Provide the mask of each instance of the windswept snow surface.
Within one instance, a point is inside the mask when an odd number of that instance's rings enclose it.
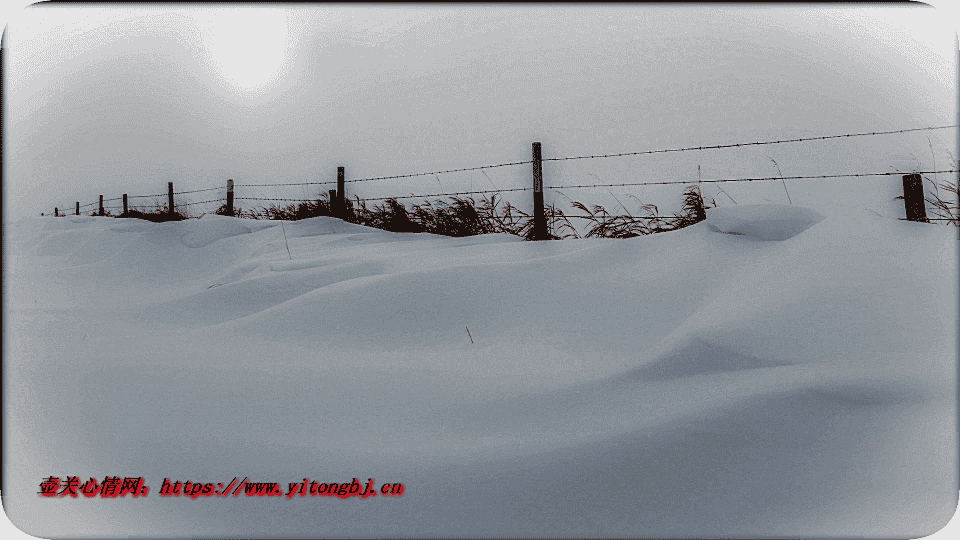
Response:
[[[733,234],[749,235],[764,240],[786,240],[795,236],[823,220],[824,216],[812,209],[801,206],[787,206],[776,204],[756,204],[731,207],[712,208],[706,210],[708,225],[711,230]]]
[[[295,537],[394,536],[921,537],[936,532],[954,515],[958,494],[957,339],[957,229],[861,215],[849,219],[781,205],[744,206],[711,211],[707,222],[674,232],[626,240],[590,239],[532,243],[504,235],[459,238],[389,233],[324,217],[281,224],[215,216],[164,224],[94,217],[32,218],[5,226],[4,507],[16,526],[38,537]],[[163,479],[225,484],[234,478],[280,483],[285,493],[294,481],[402,483],[403,497],[158,497]],[[38,496],[40,481],[49,476],[143,476],[151,491],[146,499],[50,499]]]

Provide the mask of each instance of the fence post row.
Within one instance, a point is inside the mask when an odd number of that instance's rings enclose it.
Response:
[[[533,215],[534,221],[532,235],[534,240],[547,240],[549,236],[544,206],[542,164],[542,151],[540,142],[532,142],[532,153],[533,200],[534,204]],[[906,220],[929,223],[926,213],[922,179],[921,174],[910,174],[902,176]],[[333,217],[342,217],[342,212],[345,208],[345,167],[339,166],[337,172],[337,189],[329,190],[330,210]],[[234,215],[234,179],[227,179],[227,215]],[[173,182],[168,182],[168,213],[175,214]],[[104,196],[100,194],[98,216],[105,216]],[[123,193],[123,214],[128,214],[128,195]],[[702,207],[697,209],[697,216],[700,221],[705,219]],[[80,215],[80,201],[75,202],[75,215]],[[59,208],[55,206],[55,216],[59,218]],[[958,169],[960,171],[960,161],[957,161]]]
[[[544,209],[542,170],[541,143],[535,141],[532,145],[533,180],[534,216],[534,231],[533,229],[534,240],[543,240],[547,239],[547,230]]]
[[[903,175],[904,203],[905,207],[906,219],[912,221],[925,222],[929,222],[926,216],[923,189],[921,177],[919,174]]]

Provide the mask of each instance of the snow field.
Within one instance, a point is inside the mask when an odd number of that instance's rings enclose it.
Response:
[[[9,516],[22,529],[39,537],[274,536],[892,536],[916,538],[936,531],[952,517],[957,501],[957,274],[955,229],[893,220],[838,216],[786,205],[745,205],[708,211],[707,222],[674,232],[626,240],[588,239],[530,243],[505,235],[459,238],[389,233],[322,217],[284,224],[290,257],[279,224],[208,215],[199,220],[161,224],[92,217],[32,218],[5,226],[7,356],[4,389],[8,472],[4,492],[32,494],[3,498]],[[40,481],[48,475],[143,476],[155,492],[163,478],[225,483],[235,476],[285,484],[302,480],[404,482],[407,494],[395,500],[160,499],[101,501],[46,500],[34,496]]]

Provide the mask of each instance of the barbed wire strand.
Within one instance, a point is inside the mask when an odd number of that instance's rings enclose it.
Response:
[[[291,183],[269,184],[234,184],[234,187],[268,187],[285,186],[308,185],[315,185],[336,184],[336,181],[328,181],[324,182],[311,182]]]
[[[817,179],[851,177],[883,176],[884,175],[904,175],[900,172],[886,172],[882,173],[871,173],[824,175],[808,176],[795,176],[728,179],[708,180],[700,180],[701,183],[740,182],[751,181],[769,181],[791,179]],[[695,183],[691,180],[686,181],[645,182],[633,183],[601,184],[577,185],[551,186],[545,186],[544,189],[563,189],[578,188],[611,187],[654,185],[689,184]],[[910,174],[932,174],[954,172],[958,172],[954,170],[944,170],[942,171],[923,171]]]
[[[174,195],[183,194],[195,193],[215,190],[224,189],[225,191],[226,187],[224,186],[220,186],[218,187],[210,188],[195,190],[178,192],[174,192]]]
[[[380,180],[404,178],[433,175],[484,169],[518,165],[532,163],[532,159],[526,161],[514,162],[483,166],[449,170],[401,175],[345,180],[345,183],[352,182],[375,181]]]
[[[99,201],[94,201],[96,202],[89,203],[82,205],[80,205],[80,209],[86,208],[92,206],[97,206],[99,203]],[[73,206],[69,206],[70,210],[75,210],[75,205]],[[112,200],[119,200],[117,199],[109,199]],[[103,201],[107,203],[108,200]]]
[[[696,150],[715,149],[787,143],[853,137],[902,133],[917,131],[945,129],[959,127],[957,125],[917,128],[880,132],[871,132],[835,135],[770,141],[703,146],[656,150],[596,155],[580,156],[557,158],[542,158],[542,161],[557,161],[602,158],[661,153],[691,151]]]
[[[282,198],[260,197],[234,197],[234,200],[251,200],[274,201],[304,202],[313,202],[320,199],[296,199]]]
[[[215,199],[204,201],[187,203],[183,203],[175,206],[189,206],[209,203],[214,202],[226,201],[226,198],[217,198],[219,199]]]
[[[395,199],[401,199],[420,198],[444,196],[452,196],[472,194],[497,193],[503,192],[526,191],[531,191],[533,188],[514,188],[510,189],[493,190],[477,191],[470,191],[446,193],[442,193],[419,195],[400,196],[392,197],[364,198],[359,199],[362,201],[373,201]]]

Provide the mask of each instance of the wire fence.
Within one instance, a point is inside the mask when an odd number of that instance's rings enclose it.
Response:
[[[896,130],[854,133],[751,142],[637,151],[606,154],[541,158],[540,162],[556,162],[578,160],[615,158],[621,157],[734,148],[897,134],[957,128],[957,124]],[[665,185],[717,184],[721,183],[853,178],[888,176],[901,176],[903,172],[870,172],[864,173],[751,177],[687,180],[553,185],[541,187],[541,191],[546,189],[558,192],[563,189],[630,187]],[[439,175],[532,164],[534,159],[487,165],[407,174],[350,179],[341,178],[335,181],[279,183],[275,184],[262,183],[236,184],[233,187],[270,188],[298,186],[338,185],[337,198],[344,199],[343,184],[435,176],[439,185]],[[157,207],[163,207],[158,198],[180,196],[180,200],[172,206],[180,208],[228,202],[231,194],[227,194],[224,186],[182,191],[172,191],[151,195],[129,195],[129,199],[154,199]],[[358,203],[374,202],[378,201],[451,197],[455,198],[476,195],[486,196],[513,192],[536,191],[536,187],[499,188],[486,176],[495,189],[479,190],[444,191],[422,194],[375,197],[355,197]],[[55,214],[89,212],[93,206],[95,214],[101,207],[105,210],[120,210],[125,208],[104,203],[122,200],[122,196],[80,205],[65,205],[56,208]],[[238,201],[251,201],[293,203],[308,203],[317,201],[318,197],[307,197],[295,198],[261,196],[257,197],[234,197]],[[182,196],[221,190],[225,196],[194,202],[186,202]],[[910,174],[926,175],[952,173],[959,171],[952,169],[916,171]],[[661,219],[660,217],[634,216],[628,215],[607,215],[612,218],[647,219]],[[569,218],[591,219],[595,216],[564,215]],[[928,221],[957,221],[949,218],[927,218]]]

